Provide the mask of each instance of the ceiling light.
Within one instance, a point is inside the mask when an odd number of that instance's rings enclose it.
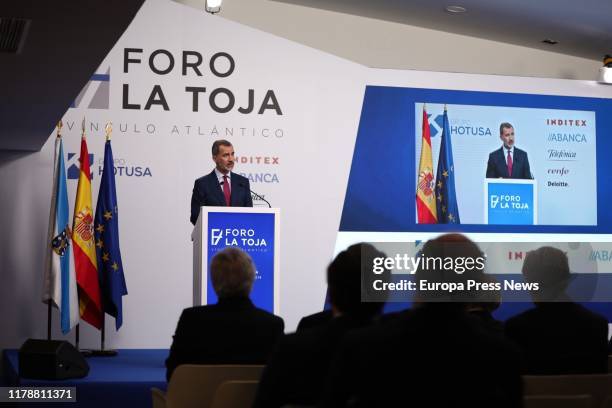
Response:
[[[222,3],[223,0],[206,0],[205,3],[205,10],[210,13],[213,14],[220,12]]]
[[[603,60],[603,66],[599,70],[598,82],[606,84],[612,84],[612,55],[606,55]]]
[[[448,5],[450,6],[446,6],[445,10],[450,13],[455,14],[465,13],[467,10],[465,7],[457,5]]]

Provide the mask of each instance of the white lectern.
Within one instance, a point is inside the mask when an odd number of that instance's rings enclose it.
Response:
[[[198,219],[192,233],[193,249],[193,306],[215,303],[217,299],[209,278],[210,274],[209,265],[212,258],[217,252],[229,246],[239,247],[250,255],[256,267],[256,273],[255,280],[251,294],[251,299],[256,306],[276,314],[279,312],[280,252],[280,210],[275,208],[225,207],[201,207]]]

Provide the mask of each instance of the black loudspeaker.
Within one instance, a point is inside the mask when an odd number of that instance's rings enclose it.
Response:
[[[71,344],[65,341],[28,339],[21,347],[18,354],[19,364],[19,376],[23,378],[56,380],[74,378],[81,378],[87,376],[89,370],[89,366],[85,359],[77,349]]]

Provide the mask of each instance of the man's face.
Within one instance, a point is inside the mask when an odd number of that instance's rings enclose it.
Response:
[[[514,128],[503,128],[500,138],[506,148],[512,148],[514,144],[515,139]]]
[[[234,161],[235,155],[234,150],[232,146],[224,146],[219,146],[219,151],[217,155],[213,156],[213,160],[216,162],[216,167],[221,173],[226,174],[232,170],[234,166]]]

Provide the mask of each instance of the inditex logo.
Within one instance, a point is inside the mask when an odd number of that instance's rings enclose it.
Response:
[[[253,164],[274,165],[279,165],[279,156],[238,156],[234,159],[236,163],[245,164]]]
[[[109,109],[110,93],[110,68],[108,68],[105,73],[95,73],[83,88],[70,107],[75,108],[102,109]]]
[[[557,126],[578,127],[586,127],[587,125],[587,120],[579,119],[567,119],[557,118],[555,119],[546,119],[546,124],[550,126]]]

